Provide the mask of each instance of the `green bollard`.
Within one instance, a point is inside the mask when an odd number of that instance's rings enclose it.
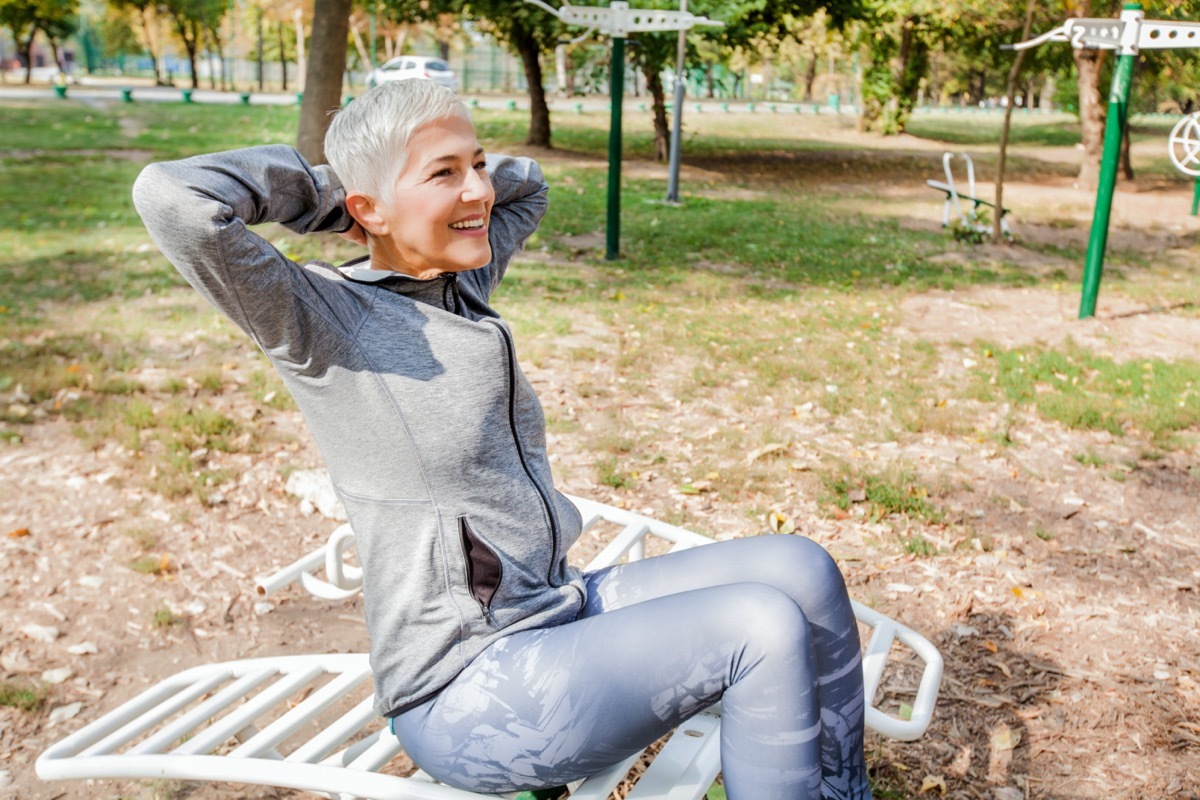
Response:
[[[638,111],[643,113],[647,111],[647,107],[645,103],[639,103],[638,106]]]
[[[511,99],[506,102],[506,109],[509,111],[515,111],[517,107],[516,105],[516,101]]]
[[[583,114],[583,104],[580,102],[576,102],[573,107],[575,114]]]
[[[1130,52],[1119,54],[1113,70],[1096,202],[1084,268],[1079,319],[1093,318],[1102,274],[1113,195],[1115,187],[1122,133],[1127,114],[1127,105],[1136,55]],[[1122,18],[1126,18],[1126,12],[1137,13],[1142,9],[1140,3],[1125,3]]]
[[[694,110],[697,114],[702,112],[702,105],[699,103],[695,103],[694,106]]]
[[[468,101],[468,107],[472,109],[478,108],[479,102],[477,98],[472,97]]]
[[[343,99],[343,107],[348,106],[355,98],[351,95],[345,95]]]
[[[251,94],[248,92],[244,92],[239,95],[241,104],[246,106],[250,105]]]
[[[1200,178],[1199,176],[1195,182],[1191,216],[1196,216],[1200,210]]]
[[[296,92],[296,104],[298,105],[302,104],[303,100],[303,92]]]
[[[193,99],[193,90],[185,88],[181,90],[182,102],[186,104],[190,104],[194,102]]]
[[[123,88],[119,91],[121,91],[122,101],[126,103],[133,103],[132,88]]]
[[[776,104],[769,104],[769,109],[771,113],[777,113],[777,109]]]
[[[793,112],[797,114],[801,113],[801,105],[797,104],[793,106]]]
[[[57,98],[61,99],[65,99],[67,96],[67,86],[65,85],[59,84],[54,86],[54,90]]]
[[[728,102],[721,102],[720,107],[721,111],[725,113],[730,113],[730,107]]]
[[[754,102],[747,103],[747,109],[749,113],[755,113],[756,106]]]

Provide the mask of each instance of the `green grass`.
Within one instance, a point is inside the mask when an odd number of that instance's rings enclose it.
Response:
[[[927,434],[953,437],[998,435],[985,423],[994,404],[1036,405],[1041,413],[1075,426],[1143,433],[1161,449],[1179,449],[1196,422],[1188,365],[1155,365],[1151,382],[1063,347],[1028,350],[1034,372],[1007,351],[984,361],[966,386],[941,376],[939,349],[919,342],[894,343],[903,298],[918,291],[1061,281],[1064,275],[1037,275],[997,250],[984,258],[929,226],[916,225],[878,187],[923,180],[939,171],[938,152],[849,142],[849,116],[694,114],[687,119],[684,206],[663,205],[662,167],[644,164],[652,149],[648,113],[627,112],[620,262],[603,261],[608,115],[554,114],[556,152],[541,157],[552,187],[549,215],[494,300],[518,333],[523,362],[535,369],[570,365],[583,401],[608,407],[616,396],[656,398],[659,391],[698,413],[690,462],[663,458],[632,416],[594,421],[547,407],[552,433],[577,437],[596,458],[595,477],[604,486],[627,489],[651,471],[674,483],[718,473],[709,490],[731,499],[743,492],[771,492],[789,479],[786,454],[746,462],[746,454],[780,438],[766,416],[762,428],[733,426],[725,415],[762,416],[766,397],[782,419],[830,418],[848,436],[879,441]],[[205,306],[151,245],[129,201],[129,188],[144,163],[251,144],[293,142],[297,108],[142,104],[0,103],[0,166],[11,179],[0,183],[0,209],[9,221],[0,235],[0,432],[6,447],[19,447],[29,426],[61,417],[92,447],[116,442],[129,453],[140,485],[169,497],[208,501],[232,475],[224,456],[258,451],[273,427],[228,412],[229,400],[247,394],[265,415],[296,409],[287,389],[242,335]],[[1133,249],[1114,258],[1112,286],[1185,299],[1197,282],[1185,268],[1163,277],[1157,253]],[[1072,147],[1078,131],[1073,119],[1030,116],[1016,121],[1013,162],[1017,175],[1061,170],[1020,148]],[[918,115],[913,133],[951,143],[988,145],[998,129],[998,115]],[[899,514],[934,522],[938,512],[918,488],[890,475],[893,492],[871,483],[870,518]],[[522,147],[527,114],[479,110],[474,114],[482,142],[492,152]],[[358,251],[336,237],[300,237],[266,225],[265,237],[294,258],[346,259]],[[1053,377],[1052,351],[1075,366],[1063,374],[1101,377],[1063,387]],[[1037,249],[1076,258],[1078,248],[1051,242]],[[653,399],[656,415],[676,414],[672,399]],[[920,555],[920,539],[900,543]],[[1160,135],[1151,124],[1134,135]]]
[[[1094,354],[1069,341],[1055,349],[1040,347],[1002,349],[983,344],[983,350],[993,352],[993,358],[980,359],[981,365],[975,372],[978,396],[994,401],[1000,399],[1035,407],[1039,413],[1070,428],[1108,431],[1113,434],[1139,433],[1160,441],[1200,424],[1200,364],[1186,360],[1171,362],[1156,359],[1121,362]]]
[[[850,464],[824,471],[820,476],[825,492],[820,500],[845,511],[857,504],[862,504],[870,521],[877,522],[892,516],[905,517],[916,521],[941,522],[944,514],[929,500],[930,492],[920,481],[912,468],[902,463],[896,463],[880,470],[874,470]],[[931,545],[923,540],[914,542],[911,537],[903,543],[907,552],[926,551]]]
[[[44,705],[47,693],[44,687],[15,679],[6,679],[0,682],[0,707],[10,707],[28,713],[32,713],[41,709]]]

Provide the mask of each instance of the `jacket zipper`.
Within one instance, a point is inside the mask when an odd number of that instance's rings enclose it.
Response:
[[[471,529],[466,517],[460,517],[458,521],[459,525],[460,545],[463,553],[468,590],[479,606],[485,620],[490,620],[490,606],[503,580],[503,563],[493,549]],[[476,561],[471,558],[471,551],[477,548],[486,552],[485,556],[495,560],[494,586],[482,587],[478,585],[481,579],[476,570]],[[491,588],[490,595],[485,592],[486,588]],[[488,599],[484,599],[485,593]],[[481,560],[485,557],[480,555]]]
[[[515,387],[516,369],[515,349],[509,334],[502,323],[495,323],[504,340],[508,357],[509,387],[509,421],[516,448],[523,470],[539,495],[549,522],[552,539],[551,557],[547,580],[549,586],[555,586],[552,577],[558,558],[559,531],[557,521],[548,496],[531,471],[525,457],[518,434],[515,416]]]
[[[445,309],[457,315],[459,314],[460,297],[457,284],[457,273],[451,272],[444,275],[445,281],[443,291],[443,305]]]

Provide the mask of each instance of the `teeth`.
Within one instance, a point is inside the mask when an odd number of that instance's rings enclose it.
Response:
[[[475,220],[470,220],[453,223],[449,226],[454,229],[472,229],[484,227],[484,219],[477,219]]]

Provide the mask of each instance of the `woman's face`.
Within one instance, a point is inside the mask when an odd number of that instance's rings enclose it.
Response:
[[[373,255],[373,260],[383,260],[376,268],[391,268],[419,278],[429,278],[441,273],[465,271],[486,265],[491,259],[488,229],[495,193],[485,167],[485,158],[471,122],[463,117],[453,116],[431,122],[415,131],[408,144],[406,163],[396,182],[390,204],[378,210],[387,225],[388,233],[378,244],[384,251]]]

